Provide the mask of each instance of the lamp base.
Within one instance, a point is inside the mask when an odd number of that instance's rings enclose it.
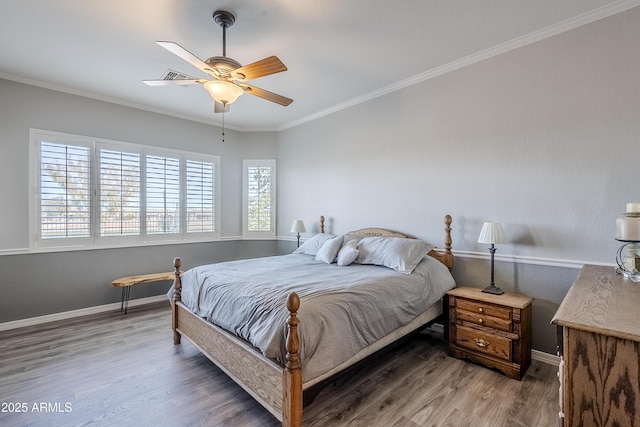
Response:
[[[504,293],[504,291],[493,284],[491,284],[491,285],[483,289],[482,292],[488,293],[496,295],[500,295]]]

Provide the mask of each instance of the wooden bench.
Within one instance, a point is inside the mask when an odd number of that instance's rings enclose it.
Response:
[[[175,272],[156,273],[124,277],[118,278],[111,282],[111,286],[122,288],[121,311],[126,315],[127,311],[130,294],[130,290],[132,286],[143,283],[148,283],[160,281],[173,280],[175,279]]]

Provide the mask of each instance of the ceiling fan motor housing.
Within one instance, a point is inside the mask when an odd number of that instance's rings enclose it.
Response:
[[[221,77],[229,76],[232,71],[236,69],[241,67],[241,64],[235,60],[231,58],[222,56],[215,56],[209,58],[204,62],[211,67],[212,70],[216,70],[220,73]]]

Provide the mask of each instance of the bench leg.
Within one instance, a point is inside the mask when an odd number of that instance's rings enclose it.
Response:
[[[130,294],[130,286],[129,286],[122,287],[121,311],[122,312],[124,311],[125,316],[127,313],[128,305]]]

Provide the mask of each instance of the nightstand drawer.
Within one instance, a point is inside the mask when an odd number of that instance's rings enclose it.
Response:
[[[508,332],[512,332],[512,321],[495,317],[484,315],[480,313],[474,313],[462,310],[458,310],[455,315],[456,319],[499,330]]]
[[[507,360],[511,360],[512,352],[512,340],[508,339],[508,338],[486,333],[479,330],[458,326],[457,331],[456,344],[479,352],[499,357]]]
[[[500,306],[480,301],[469,300],[460,298],[457,298],[455,303],[457,309],[467,311],[472,313],[476,313],[499,318],[507,320],[511,320],[512,316],[512,309],[509,307]]]

